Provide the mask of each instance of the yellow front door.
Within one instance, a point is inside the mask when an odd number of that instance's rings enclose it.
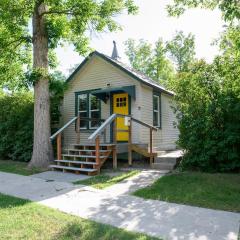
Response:
[[[123,93],[119,94],[114,94],[113,97],[113,113],[127,115],[129,115],[129,98],[127,93]],[[128,130],[128,126],[125,126],[125,122],[124,118],[118,117],[117,120],[116,129],[117,127],[117,133],[116,140],[119,141],[128,141],[128,132],[123,132],[126,130]]]

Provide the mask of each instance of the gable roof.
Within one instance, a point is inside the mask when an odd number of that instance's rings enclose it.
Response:
[[[152,87],[156,90],[163,92],[169,95],[173,96],[175,95],[174,92],[170,91],[166,89],[162,86],[141,72],[136,70],[117,60],[115,60],[106,55],[101,53],[97,51],[93,51],[95,52],[90,53],[88,57],[86,57],[82,63],[78,66],[72,74],[68,77],[67,82],[71,81],[73,78],[82,67],[86,64],[88,60],[94,56],[97,56],[103,59],[116,67],[121,70],[128,74],[128,75],[136,80],[140,81],[142,83]]]

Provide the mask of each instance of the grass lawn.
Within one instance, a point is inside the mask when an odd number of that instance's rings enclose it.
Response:
[[[27,168],[27,164],[29,163],[24,162],[20,162],[8,160],[0,160],[0,171],[5,172],[13,173],[27,176],[30,175],[41,172],[43,172],[37,169],[31,169]]]
[[[136,170],[133,171],[125,172],[124,172],[120,174],[117,176],[112,176],[105,174],[98,175],[85,180],[81,180],[74,183],[75,184],[81,184],[91,186],[98,189],[103,189],[117,183],[122,181],[132,176],[133,176],[140,172]]]
[[[13,239],[11,240],[24,239],[28,240],[42,239],[46,240],[50,239],[63,240],[73,239],[90,240],[96,239],[105,240],[128,240],[132,239],[141,240],[153,240],[158,238],[149,237],[145,235],[129,232],[107,225],[101,224],[63,213],[59,211],[42,206],[36,203],[21,199],[0,194],[0,239]]]
[[[148,199],[153,199],[176,203],[185,204],[195,206],[229,211],[240,212],[240,174],[215,174],[192,172],[185,172],[183,173],[173,174],[164,176],[157,180],[153,185],[139,190],[134,193],[134,195]]]

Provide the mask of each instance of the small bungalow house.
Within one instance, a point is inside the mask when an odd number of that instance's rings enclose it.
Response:
[[[155,152],[159,150],[172,150],[176,148],[176,141],[178,138],[178,131],[173,124],[176,120],[172,108],[174,93],[166,89],[140,72],[133,69],[120,62],[117,51],[115,41],[112,57],[110,57],[96,51],[91,53],[77,68],[68,79],[68,88],[65,93],[63,102],[62,115],[64,127],[57,132],[52,138],[58,137],[58,157],[57,164],[51,167],[76,171],[87,171],[89,174],[98,172],[105,161],[111,156],[113,157],[113,164],[116,168],[118,153],[127,152],[130,166],[132,163],[132,152],[135,151],[149,158],[151,165],[154,160]]]

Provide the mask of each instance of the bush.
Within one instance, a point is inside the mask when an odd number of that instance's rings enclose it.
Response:
[[[32,93],[28,92],[18,92],[10,95],[2,93],[0,96],[0,137],[0,159],[9,159],[21,161],[29,161],[31,157],[33,141],[33,97]]]
[[[8,159],[20,161],[30,161],[31,159],[33,144],[33,135],[34,113],[34,101],[32,92],[15,92],[11,94],[4,93],[0,91],[0,137],[0,159]],[[50,99],[51,103],[50,107],[51,115],[51,122],[52,126],[56,128],[56,125],[58,125],[60,117],[61,116],[59,106],[62,100],[64,92],[66,88],[66,84],[63,78],[59,74],[55,74],[51,79],[50,84]],[[56,129],[52,129],[52,133],[56,131]]]
[[[175,87],[177,94],[176,98],[177,102],[177,110],[179,122],[180,137],[178,142],[181,147],[187,151],[182,162],[183,169],[195,169],[214,172],[218,171],[222,172],[237,171],[240,169],[240,71],[239,62],[231,61],[222,57],[215,59],[214,63],[210,65],[202,61],[195,64],[189,73],[181,73]]]

